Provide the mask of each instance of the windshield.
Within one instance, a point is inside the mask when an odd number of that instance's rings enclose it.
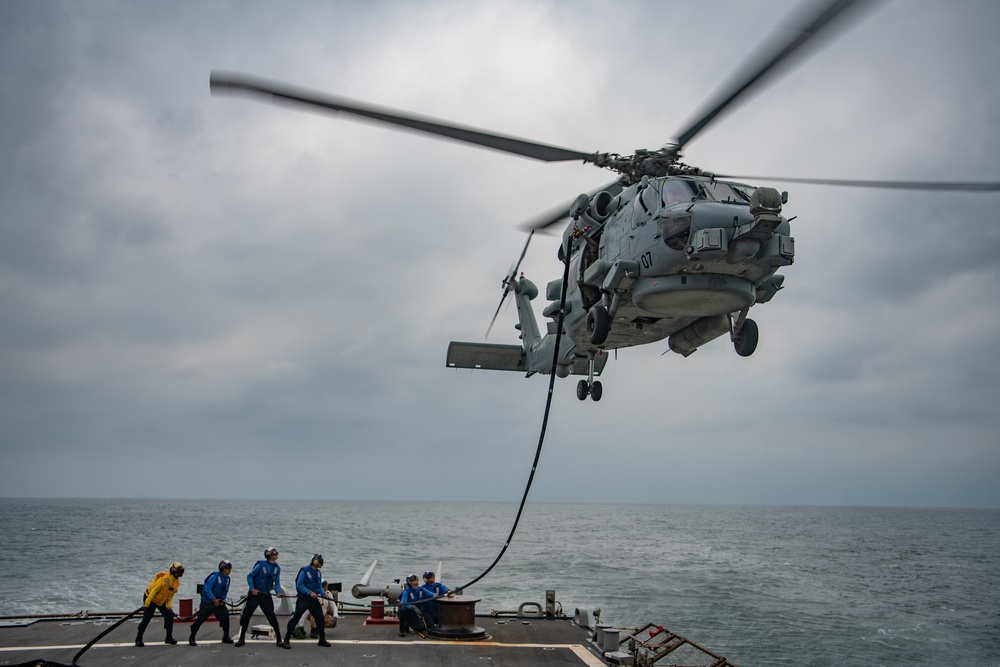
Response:
[[[663,207],[677,202],[686,201],[690,201],[695,197],[695,192],[690,183],[680,180],[664,180],[662,183],[661,196],[661,203]]]
[[[705,181],[701,183],[705,190],[717,201],[724,203],[744,205],[749,205],[749,196],[744,190],[727,183],[715,181]]]

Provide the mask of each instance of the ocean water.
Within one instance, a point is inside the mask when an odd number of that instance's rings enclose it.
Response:
[[[652,622],[669,628],[742,665],[936,665],[1000,666],[1000,510],[869,508],[529,504],[506,555],[488,576],[466,592],[482,598],[477,610],[514,609],[524,601],[544,603],[545,589],[554,589],[565,611],[600,608],[602,622],[633,626]],[[189,597],[222,557],[234,561],[233,597],[243,593],[244,575],[269,545],[279,548],[286,588],[314,552],[324,553],[326,578],[344,583],[343,601],[354,602],[349,592],[375,558],[380,562],[371,583],[379,585],[444,564],[442,581],[454,587],[474,579],[492,562],[507,536],[517,507],[512,503],[421,503],[314,501],[64,500],[0,499],[0,615],[89,611],[132,611],[140,605],[142,592],[153,574],[179,559],[187,567],[180,594]]]

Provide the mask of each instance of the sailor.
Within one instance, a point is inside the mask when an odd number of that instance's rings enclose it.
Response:
[[[190,646],[196,646],[196,635],[200,627],[210,615],[214,615],[223,631],[222,643],[232,644],[233,642],[229,632],[230,626],[228,609],[226,604],[230,583],[230,574],[232,570],[232,563],[227,560],[221,560],[218,565],[217,571],[213,572],[206,578],[201,593],[201,603],[190,633],[189,642]]]
[[[146,590],[144,596],[143,604],[145,609],[142,619],[139,624],[135,643],[135,647],[143,647],[143,634],[155,612],[159,610],[164,620],[164,627],[166,632],[165,643],[170,644],[178,643],[172,636],[172,629],[175,614],[172,610],[172,600],[179,587],[179,579],[184,575],[184,566],[179,562],[175,562],[170,565],[169,571],[157,573]]]
[[[271,591],[280,597],[280,567],[277,563],[279,553],[276,548],[272,547],[264,550],[264,560],[259,560],[247,576],[249,590],[245,606],[240,619],[241,630],[239,639],[235,643],[236,648],[245,645],[245,636],[255,610],[260,607],[270,625],[274,630],[274,634],[278,647],[285,647],[281,637],[280,627],[274,612],[274,607]]]
[[[324,594],[319,600],[324,614],[322,620],[318,621],[311,613],[307,614],[311,629],[309,637],[317,640],[319,636],[317,626],[321,622],[325,628],[331,628],[336,627],[338,614],[336,605],[334,601],[333,593],[329,589],[328,581],[323,580],[321,584]]]
[[[290,648],[290,639],[293,631],[300,619],[307,611],[315,618],[323,618],[323,610],[319,600],[324,594],[322,587],[322,578],[320,570],[323,566],[324,560],[322,554],[315,554],[309,565],[301,568],[296,578],[296,587],[297,595],[295,611],[288,623],[283,643],[284,648]],[[325,629],[322,624],[318,624],[318,631],[319,637],[318,646],[325,647],[332,646],[325,638]]]
[[[432,570],[424,573],[423,577],[424,585],[421,587],[428,592],[432,598],[436,598],[444,596],[454,597],[454,593],[444,583],[435,582],[436,575]],[[439,604],[436,600],[432,600],[424,605],[425,609],[424,613],[428,626],[437,626],[439,617]]]
[[[400,595],[398,615],[399,619],[399,636],[404,636],[409,628],[420,634],[427,629],[427,623],[424,618],[424,614],[426,602],[419,602],[433,596],[428,591],[420,586],[419,580],[416,574],[410,574],[406,579],[407,586]]]

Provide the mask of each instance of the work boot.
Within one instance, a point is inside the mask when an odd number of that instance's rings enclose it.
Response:
[[[235,642],[234,641],[229,635],[225,635],[222,639],[222,643],[227,644],[232,644]]]
[[[282,642],[279,642],[279,646],[286,649],[291,649],[290,642],[291,633],[286,633]]]
[[[197,644],[195,640],[195,636],[193,633],[189,638],[189,645],[192,646],[197,646]]]
[[[172,636],[172,634],[168,634],[165,638],[164,643],[173,645],[179,643]]]
[[[234,643],[234,647],[241,647],[245,645],[245,640],[242,636]]]
[[[318,643],[319,648],[320,647],[331,647],[331,643],[326,640],[325,638],[321,638]]]
[[[310,638],[314,639],[318,639],[319,637],[319,633],[315,631],[312,631],[310,634]]]
[[[285,649],[289,649],[291,648],[289,643],[285,643],[280,639],[278,639],[276,645],[277,647]]]
[[[136,638],[135,642],[135,646],[138,647],[144,647],[144,644],[142,640],[142,635],[138,635]]]

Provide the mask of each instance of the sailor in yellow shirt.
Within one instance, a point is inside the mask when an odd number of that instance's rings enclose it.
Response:
[[[150,621],[157,610],[159,610],[164,620],[164,627],[166,632],[165,643],[170,644],[178,643],[172,636],[173,623],[175,614],[172,610],[172,600],[179,587],[179,579],[184,575],[184,566],[179,562],[173,562],[170,567],[168,572],[159,572],[153,579],[145,592],[143,602],[145,609],[142,619],[138,627],[138,631],[135,643],[135,647],[143,647],[143,634]]]

